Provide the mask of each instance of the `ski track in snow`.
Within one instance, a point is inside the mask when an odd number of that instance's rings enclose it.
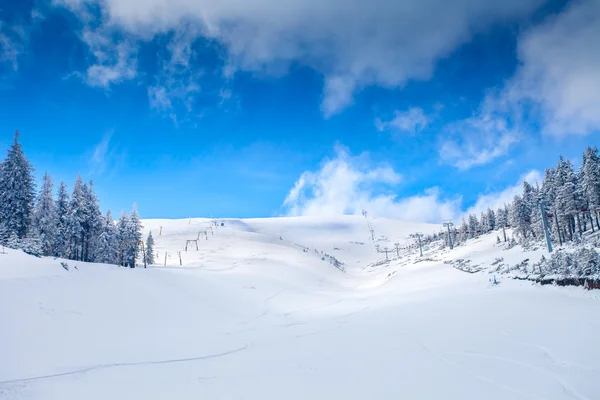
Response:
[[[490,379],[471,371],[458,363],[442,355],[413,336],[406,333],[399,333],[399,334],[408,338],[419,345],[421,347],[436,358],[466,374],[479,380],[499,388],[510,392],[516,394],[530,398],[537,399],[543,399],[545,398],[528,393],[522,391],[500,383],[492,379]]]
[[[190,362],[218,358],[237,353],[245,350],[249,348],[250,344],[246,344],[239,348],[216,354],[206,355],[186,358],[133,362],[107,363],[61,373],[22,378],[0,381],[0,385],[6,385],[23,382],[27,382],[61,377],[86,373],[103,369],[140,366]]]
[[[513,364],[529,369],[537,371],[551,378],[561,386],[565,392],[569,393],[573,397],[582,400],[589,400],[589,398],[581,394],[566,381],[555,374],[540,367],[514,359],[503,357],[480,353],[474,352],[451,352],[450,354],[462,355],[485,358]]]
[[[584,370],[589,371],[598,371],[598,368],[593,367],[577,363],[575,363],[563,360],[555,356],[550,350],[543,346],[522,341],[509,340],[507,341],[511,343],[533,348],[541,351],[543,355],[550,359],[551,363],[556,366],[568,369]]]

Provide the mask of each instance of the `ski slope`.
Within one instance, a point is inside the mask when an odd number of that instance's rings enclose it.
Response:
[[[486,272],[471,274],[460,271],[447,262],[469,258],[473,265],[486,266],[501,257],[509,264],[542,256],[543,250],[525,253],[518,247],[508,250],[496,245],[496,234],[484,236],[454,250],[426,248],[422,259],[414,249],[402,250],[401,259],[378,265],[384,255],[377,254],[363,218],[349,216],[332,218],[283,218],[217,221],[224,224],[198,239],[199,247],[184,250],[186,239],[196,239],[211,223],[210,219],[143,220],[146,232],[152,230],[156,242],[157,264],[148,268],[126,269],[108,265],[69,262],[69,271],[62,268],[59,260],[34,258],[10,249],[0,257],[0,399],[365,399],[600,399],[600,349],[598,345],[600,302],[598,292],[574,288],[543,287],[526,282],[502,279],[499,285],[492,285]],[[439,226],[378,219],[372,221],[380,246],[410,245],[409,233],[437,231]],[[345,274],[321,256],[329,253],[344,263]]]

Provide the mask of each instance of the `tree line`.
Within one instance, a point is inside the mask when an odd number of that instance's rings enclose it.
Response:
[[[585,232],[600,230],[600,156],[597,147],[587,147],[582,156],[582,163],[578,169],[568,160],[561,156],[555,167],[546,169],[543,179],[534,186],[525,180],[522,185],[522,192],[514,197],[511,203],[505,204],[494,211],[489,208],[478,216],[472,213],[463,218],[459,225],[450,230],[450,237],[455,245],[496,230],[505,230],[511,227],[517,241],[523,244],[545,240],[543,217],[553,243],[562,245],[568,242],[580,242]],[[448,231],[424,237],[425,244],[440,239],[448,240]],[[499,240],[507,241],[508,237],[504,234],[499,236]]]
[[[142,240],[142,226],[135,204],[130,214],[123,211],[116,224],[109,210],[102,215],[92,180],[85,184],[80,175],[76,178],[70,195],[64,182],[60,183],[55,198],[52,178],[47,173],[43,176],[41,189],[37,193],[33,167],[25,155],[17,131],[6,157],[0,164],[0,243],[10,248],[21,249],[27,253],[39,256],[50,256],[86,262],[95,262],[133,266],[140,253],[137,243]],[[153,240],[150,233],[147,243],[146,250],[149,261],[153,261]]]

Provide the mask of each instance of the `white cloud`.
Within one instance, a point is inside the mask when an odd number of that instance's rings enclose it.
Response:
[[[544,132],[555,136],[584,135],[600,130],[600,3],[596,0],[573,1],[564,12],[527,32],[519,39],[519,57],[523,65],[508,88],[510,98],[529,100],[539,107]]]
[[[394,111],[394,118],[388,121],[377,118],[375,121],[376,128],[380,131],[388,131],[402,133],[415,134],[423,130],[429,122],[429,119],[421,108],[417,107],[413,107],[404,112],[398,111]]]
[[[448,125],[444,131],[439,150],[441,159],[461,170],[466,170],[473,167],[487,164],[500,157],[507,155],[511,147],[520,140],[521,132],[509,123],[507,119],[492,110],[493,106],[489,104],[494,100],[488,97],[488,99],[478,114],[470,118]]]
[[[556,136],[584,135],[600,131],[600,52],[597,47],[600,36],[600,3],[596,0],[573,1],[564,11],[525,32],[519,37],[518,46],[519,66],[514,76],[508,80],[501,90],[489,92],[476,114],[470,118],[447,126],[440,147],[440,157],[445,161],[461,169],[486,164],[506,154],[525,135],[540,130],[544,134]]]
[[[101,140],[93,149],[88,161],[91,175],[101,175],[108,170],[112,168],[117,167],[123,162],[125,155],[123,152],[119,152],[111,141],[114,133],[112,130],[105,133]]]
[[[351,214],[358,215],[365,209],[372,215],[397,218],[409,221],[437,222],[458,215],[460,208],[460,199],[446,200],[441,198],[439,190],[435,188],[427,190],[423,194],[404,198],[399,198],[391,192],[392,188],[402,181],[402,177],[389,166],[373,166],[366,155],[356,157],[352,156],[343,148],[337,148],[335,158],[325,161],[317,172],[307,171],[302,174],[288,194],[283,205],[289,215],[330,215]]]
[[[448,55],[458,46],[468,41],[474,33],[483,31],[495,22],[526,16],[544,0],[508,0],[501,2],[484,2],[477,0],[463,0],[452,2],[441,0],[403,1],[374,0],[367,2],[360,0],[258,0],[250,2],[243,0],[59,0],[61,4],[77,10],[83,4],[100,4],[108,24],[147,40],[157,34],[179,29],[183,26],[196,26],[200,35],[215,39],[225,47],[228,53],[227,70],[230,77],[232,68],[269,73],[281,73],[292,63],[297,62],[311,67],[323,74],[325,84],[322,111],[327,116],[333,115],[352,103],[354,92],[367,86],[402,87],[409,79],[428,79],[432,74],[436,61]]]
[[[88,85],[108,89],[111,85],[134,79],[137,75],[137,59],[136,57],[137,47],[133,40],[122,39],[118,42],[114,43],[111,36],[112,33],[110,28],[102,26],[95,29],[85,28],[81,36],[83,41],[86,43],[93,58],[92,64],[88,67],[85,75],[85,79]]]
[[[166,47],[168,57],[161,60],[160,70],[155,77],[156,84],[148,88],[149,99],[151,108],[167,113],[172,116],[176,114],[175,109],[183,109],[186,114],[193,112],[194,96],[201,91],[200,81],[203,71],[192,68],[191,63],[195,56],[193,45],[198,35],[197,29],[192,26],[188,26],[176,31]]]
[[[508,187],[502,191],[479,195],[476,203],[465,212],[465,216],[472,213],[478,215],[489,208],[495,211],[496,209],[512,202],[515,195],[519,195],[522,194],[523,186],[523,182],[525,181],[534,186],[537,184],[541,184],[543,180],[543,176],[538,170],[533,170],[521,176],[515,184],[515,185]]]
[[[26,33],[25,29],[21,26],[10,26],[0,20],[0,64],[5,63],[9,64],[13,71],[18,71],[18,60],[22,53],[23,54],[25,49]]]

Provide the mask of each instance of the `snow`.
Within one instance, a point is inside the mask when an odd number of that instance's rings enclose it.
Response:
[[[497,276],[500,283],[492,286],[487,271],[471,274],[453,268],[459,258],[488,269],[497,257],[512,265],[528,258],[536,262],[545,250],[525,252],[518,246],[508,250],[496,243],[496,233],[482,236],[452,250],[427,246],[421,262],[416,248],[407,249],[409,233],[439,231],[439,226],[375,218],[373,225],[383,248],[400,242],[402,259],[374,267],[383,255],[377,254],[363,218],[347,216],[331,218],[280,218],[245,220],[223,219],[206,240],[201,234],[198,249],[183,251],[186,239],[194,239],[211,224],[209,219],[144,220],[144,238],[152,229],[159,265],[133,269],[68,261],[68,272],[54,258],[35,258],[10,249],[0,257],[0,399],[282,399],[444,398],[465,399],[593,399],[600,393],[600,349],[596,343],[600,325],[600,300],[597,291],[541,286]],[[321,250],[344,262],[346,274],[321,259]]]

